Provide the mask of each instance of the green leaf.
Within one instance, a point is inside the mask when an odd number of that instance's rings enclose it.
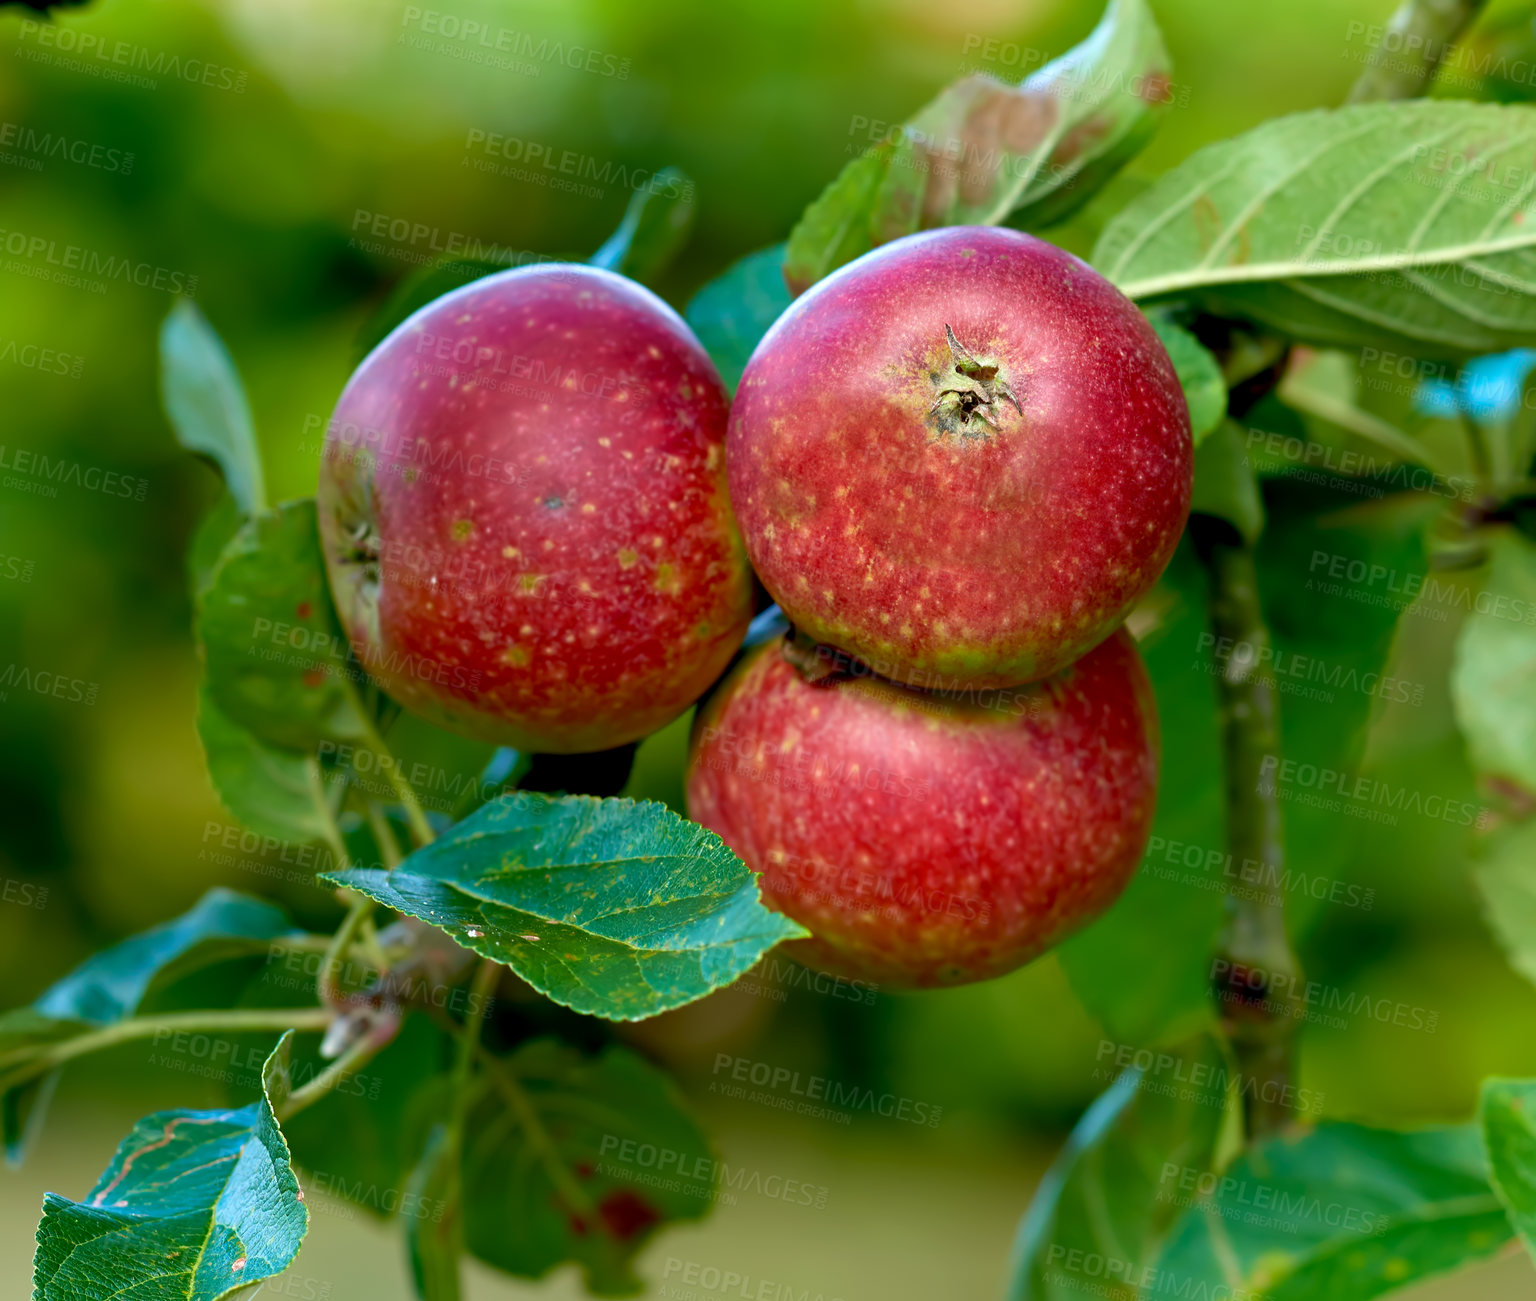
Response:
[[[1459,634],[1450,683],[1455,710],[1474,767],[1484,775],[1503,779],[1528,792],[1536,793],[1536,626],[1536,545],[1518,532],[1500,529],[1489,540],[1491,567],[1478,602],[1479,614],[1466,620]]]
[[[1084,42],[1013,87],[986,75],[971,75],[952,85],[911,120],[855,158],[807,209],[790,236],[785,261],[788,282],[797,293],[877,245],[917,230],[944,226],[1013,224],[1036,228],[1060,219],[1083,202],[1145,143],[1169,99],[1170,60],[1145,0],[1110,0],[1100,23]]]
[[[1273,1301],[1364,1301],[1497,1251],[1512,1235],[1503,1209],[1487,1182],[1478,1132],[1472,1125],[1405,1133],[1328,1122],[1302,1137],[1284,1136],[1261,1142],[1226,1169],[1212,1195],[1186,1213],[1158,1261],[1153,1286],[1143,1288],[1144,1297],[1162,1295],[1157,1289],[1224,1285]]]
[[[1479,1118],[1492,1187],[1503,1204],[1510,1221],[1531,1254],[1536,1257],[1536,1081],[1504,1078],[1485,1079],[1481,1091]]]
[[[590,265],[610,270],[650,285],[669,266],[688,239],[695,211],[695,186],[680,169],[669,167],[657,173],[650,184],[634,193],[619,227],[589,260]]]
[[[588,1290],[599,1295],[620,1295],[639,1290],[632,1261],[661,1223],[702,1218],[712,1203],[717,1168],[706,1139],[665,1075],[628,1050],[612,1046],[593,1059],[549,1039],[530,1042],[489,1070],[484,1089],[467,1117],[463,1172],[465,1238],[474,1256],[519,1277],[539,1278],[566,1260],[578,1262],[585,1272]]]
[[[296,1256],[308,1228],[308,1214],[273,1110],[292,1031],[275,1048],[265,1073],[270,1088],[259,1101],[237,1110],[158,1112],[138,1122],[83,1203],[46,1193],[34,1261],[34,1301],[101,1301],[128,1296],[146,1301],[218,1301],[284,1271]]]
[[[806,934],[791,921],[762,907],[755,877],[715,834],[655,803],[573,796],[555,799],[519,792],[488,804],[433,843],[409,855],[393,872],[360,868],[320,876],[321,881],[358,890],[386,906],[429,922],[480,955],[503,963],[548,997],[577,1011],[620,1020],[640,1019],[682,1005],[736,980],[776,943]]]
[[[219,466],[229,491],[244,512],[251,515],[266,508],[263,470],[248,400],[232,360],[220,339],[190,299],[180,299],[166,318],[160,332],[161,389],[163,405],[180,444],[189,450],[209,457]]]
[[[1199,445],[1196,454],[1191,512],[1225,519],[1248,543],[1255,541],[1264,528],[1264,508],[1256,477],[1245,454],[1243,430],[1231,420],[1222,422],[1214,432]]]
[[[226,549],[199,604],[197,624],[210,698],[226,718],[274,747],[312,752],[325,740],[362,741],[373,735],[356,690],[361,671],[348,660],[349,648],[333,610],[324,570],[313,500],[289,502],[248,522]]]
[[[1192,333],[1175,323],[1166,313],[1155,311],[1147,314],[1174,366],[1189,409],[1193,440],[1197,449],[1206,435],[1216,428],[1226,414],[1227,389],[1219,363]]]
[[[1536,983],[1536,820],[1528,819],[1513,826],[1502,828],[1488,837],[1474,874],[1484,905],[1484,914],[1490,929],[1501,942],[1511,966],[1532,983]]]
[[[1150,1079],[1139,1068],[1128,1069],[1087,1109],[1043,1179],[1016,1236],[1008,1301],[1068,1301],[1083,1296],[1088,1279],[1073,1275],[1061,1262],[1087,1258],[1107,1260],[1138,1274],[1151,1264],[1179,1209],[1168,1180],[1168,1168],[1205,1174],[1213,1164],[1226,1106],[1225,1061],[1215,1040],[1205,1036],[1177,1057],[1178,1065]],[[1166,1091],[1164,1075],[1177,1069],[1181,1087]],[[1186,1084],[1191,1078],[1207,1082],[1199,1087]]]
[[[1093,264],[1132,298],[1182,297],[1218,314],[1244,316],[1306,342],[1327,346],[1385,345],[1411,353],[1462,356],[1501,350],[1536,341],[1536,209],[1527,144],[1536,132],[1536,110],[1444,100],[1363,104],[1284,117],[1197,152],[1128,205],[1104,230],[1093,253]]]
[[[62,1076],[62,1069],[55,1069],[44,1075],[33,1078],[13,1087],[0,1086],[0,1142],[3,1146],[7,1166],[13,1168],[21,1166],[40,1132],[54,1093]]]
[[[400,1214],[413,1284],[420,1301],[460,1301],[459,1257],[462,1251],[463,1208],[460,1181],[460,1144],[447,1125],[437,1124],[430,1132],[421,1158],[407,1186],[408,1199],[402,1201],[402,1207],[433,1207],[433,1215]],[[444,1208],[441,1215],[435,1214],[438,1207]]]
[[[314,756],[267,745],[246,729],[235,724],[218,708],[205,686],[199,693],[197,725],[211,782],[227,810],[244,825],[259,834],[292,844],[304,844],[325,838],[330,824],[318,763]]]
[[[272,940],[291,933],[293,928],[282,910],[263,901],[218,886],[208,891],[188,913],[99,951],[43,993],[31,1006],[35,1013],[61,1021],[73,1020],[96,1025],[111,1024],[134,1014],[152,984],[229,957],[266,950]]]
[[[784,245],[778,244],[755,252],[733,264],[724,273],[701,288],[685,309],[685,318],[713,360],[730,392],[734,392],[746,363],[764,335],[792,301],[783,273]]]

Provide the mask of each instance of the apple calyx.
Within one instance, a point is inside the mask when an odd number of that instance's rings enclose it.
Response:
[[[947,433],[975,434],[981,425],[996,431],[1000,428],[997,416],[1000,401],[1010,402],[1019,414],[1023,414],[1019,400],[1005,379],[1001,377],[997,363],[975,356],[959,341],[951,327],[945,324],[946,339],[951,355],[951,366],[933,377],[937,397],[927,415],[940,430]]]

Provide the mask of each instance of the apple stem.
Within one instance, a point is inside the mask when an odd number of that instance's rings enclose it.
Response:
[[[1202,520],[1192,533],[1210,579],[1210,623],[1217,645],[1242,647],[1242,657],[1230,654],[1217,677],[1218,716],[1224,756],[1227,847],[1233,864],[1271,886],[1250,896],[1228,895],[1225,921],[1210,970],[1211,989],[1239,1071],[1248,1136],[1257,1137],[1280,1128],[1295,1115],[1292,1073],[1301,968],[1288,940],[1279,883],[1284,875],[1283,821],[1272,771],[1280,753],[1278,687],[1271,667],[1270,636],[1261,608],[1253,549],[1223,523]]]

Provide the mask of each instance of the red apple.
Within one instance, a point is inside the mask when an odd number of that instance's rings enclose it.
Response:
[[[646,735],[683,712],[721,672],[740,643],[752,612],[751,576],[728,508],[722,451],[729,403],[711,361],[683,321],[654,294],[617,274],[560,264],[507,271],[469,284],[429,304],[393,331],[351,376],[327,430],[317,498],[330,585],[346,632],[366,670],[405,707],[454,731],[527,750],[568,753],[610,748]]]
[[[1186,403],[1167,353],[1139,310],[1086,264],[1045,242],[1008,229],[954,227],[896,240],[843,267],[797,300],[763,338],[746,367],[732,412],[727,450],[731,497],[754,568],[791,621],[813,638],[863,659],[883,675],[913,686],[1006,685],[1045,678],[1106,638],[1166,567],[1189,512],[1193,451]]]
[[[942,986],[995,977],[1024,964],[1106,909],[1136,870],[1151,830],[1157,771],[1157,722],[1151,688],[1134,644],[1122,630],[1064,671],[1042,683],[941,695],[918,692],[868,676],[809,683],[774,642],[752,650],[699,712],[687,780],[689,815],[718,833],[760,875],[764,899],[814,933],[789,949],[811,966],[900,988]]]

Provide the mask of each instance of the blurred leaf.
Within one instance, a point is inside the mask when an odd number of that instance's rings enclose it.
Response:
[[[246,514],[254,514],[266,508],[264,476],[250,408],[236,368],[221,340],[190,299],[179,299],[164,321],[160,335],[162,402],[179,442],[187,449],[210,457],[219,466],[230,494]]]
[[[1460,632],[1450,680],[1457,721],[1467,741],[1472,765],[1484,775],[1503,779],[1536,796],[1536,545],[1514,530],[1500,530],[1489,537],[1491,566],[1478,603],[1479,616],[1466,619]]]
[[[467,1118],[463,1170],[465,1234],[470,1250],[481,1260],[519,1277],[540,1278],[566,1260],[582,1265],[588,1290],[597,1295],[623,1295],[639,1289],[632,1262],[662,1223],[703,1218],[713,1200],[717,1169],[706,1139],[665,1075],[625,1048],[609,1047],[598,1057],[587,1057],[550,1039],[529,1042],[487,1070],[483,1089]],[[657,1179],[657,1159],[665,1159],[666,1177]]]
[[[1212,1169],[1226,1106],[1224,1058],[1215,1040],[1204,1036],[1178,1057],[1180,1085],[1169,1098],[1162,1081],[1134,1068],[1124,1071],[1084,1114],[1041,1182],[1016,1237],[1008,1301],[1069,1301],[1087,1292],[1090,1280],[1062,1266],[1074,1258],[1113,1261],[1117,1271],[1133,1279],[1152,1263],[1179,1210],[1164,1177],[1169,1166],[1202,1174]],[[1190,1079],[1208,1081],[1203,1088],[1182,1083]]]
[[[1154,1278],[1163,1286],[1225,1285],[1273,1301],[1364,1301],[1497,1251],[1511,1236],[1509,1222],[1487,1182],[1478,1133],[1473,1126],[1411,1132],[1382,1131],[1352,1124],[1327,1123],[1302,1136],[1282,1135],[1257,1144],[1226,1169],[1213,1195],[1185,1213],[1158,1261]],[[1153,1286],[1143,1296],[1159,1295]]]
[[[680,169],[669,167],[657,173],[650,184],[634,193],[618,229],[589,259],[590,265],[615,272],[650,285],[672,262],[687,240],[691,230],[695,209],[695,190],[693,182]],[[656,189],[664,183],[668,192],[658,193]]]
[[[1171,66],[1164,43],[1144,0],[1110,0],[1100,23],[1084,42],[1013,87],[980,73],[954,83],[907,124],[853,160],[806,210],[790,237],[785,260],[787,282],[798,293],[839,267],[882,243],[920,229],[957,225],[1043,225],[1069,214],[1143,146],[1167,101]]]
[[[62,1072],[59,1068],[10,1088],[0,1087],[0,1140],[3,1144],[7,1166],[14,1168],[21,1166],[40,1132]]]
[[[1093,253],[1092,263],[1133,299],[1179,296],[1221,314],[1250,318],[1302,341],[1327,346],[1390,345],[1411,353],[1457,356],[1491,352],[1536,340],[1536,232],[1524,144],[1536,130],[1536,110],[1445,100],[1362,104],[1283,117],[1197,152],[1126,207],[1105,229]]]
[[[1347,481],[1315,470],[1306,475],[1271,479],[1265,483],[1265,527],[1257,548],[1259,587],[1275,657],[1270,661],[1279,690],[1282,754],[1299,765],[1310,764],[1353,790],[1361,773],[1367,730],[1374,713],[1384,705],[1422,702],[1425,685],[1393,675],[1388,658],[1410,602],[1395,595],[1425,572],[1424,533],[1444,508],[1438,499],[1408,492],[1348,505]],[[1365,842],[1376,846],[1373,798],[1404,810],[1407,794],[1402,787],[1370,779],[1360,800],[1295,798],[1284,800],[1285,872],[1277,879],[1254,879],[1254,888],[1277,889],[1287,897],[1288,923],[1298,930],[1335,890],[1358,893]],[[1232,662],[1207,648],[1200,656],[1205,672],[1214,673]],[[1375,584],[1330,578],[1336,562],[1348,573],[1376,575]]]
[[[206,893],[192,909],[177,918],[140,933],[96,953],[38,997],[31,1007],[39,1014],[61,1020],[75,1020],[98,1025],[111,1024],[134,1014],[153,982],[173,979],[176,975],[235,955],[265,951],[273,940],[294,930],[282,910],[261,900],[217,886]]]
[[[756,251],[732,265],[727,271],[701,288],[688,305],[684,317],[712,358],[729,391],[734,392],[748,359],[767,330],[792,302],[783,274],[784,244]]]
[[[291,1038],[290,1030],[274,1049],[265,1074],[269,1087],[258,1102],[234,1111],[160,1111],[138,1122],[83,1203],[46,1193],[34,1262],[35,1301],[103,1301],[125,1297],[218,1301],[282,1272],[294,1260],[308,1228],[308,1215],[274,1111],[274,1091]]]
[[[288,502],[249,521],[226,549],[199,604],[196,629],[203,650],[208,694],[226,718],[272,746],[310,752],[325,740],[369,740],[373,726],[365,714],[355,684],[360,671],[348,662],[348,646],[333,610],[322,559],[313,500]]]
[[[393,871],[357,869],[322,875],[319,880],[358,890],[388,907],[429,922],[481,956],[506,964],[542,993],[577,1012],[634,1021],[692,1001],[738,978],[777,942],[805,934],[796,924],[762,906],[755,877],[716,835],[657,804],[576,796],[554,799],[518,792],[487,805],[432,843],[412,853]]]
[[[1222,771],[1212,679],[1192,670],[1201,636],[1207,632],[1207,578],[1186,536],[1153,594],[1162,617],[1156,630],[1139,645],[1153,683],[1164,745],[1154,826],[1144,864],[1108,913],[1063,943],[1057,952],[1075,994],[1116,1042],[1143,1044],[1192,1033],[1210,1019],[1209,956],[1222,921],[1225,889],[1242,884],[1185,865],[1186,847],[1196,847],[1200,861],[1220,860],[1223,842]]]
[[[187,560],[189,583],[194,600],[200,599],[209,582],[224,550],[242,528],[247,517],[231,494],[226,489],[200,522],[190,541]]]
[[[1504,1205],[1510,1220],[1531,1255],[1536,1256],[1536,1081],[1501,1078],[1485,1079],[1481,1091],[1479,1117],[1492,1187]]]
[[[395,286],[386,300],[359,330],[354,347],[354,361],[358,364],[398,326],[419,310],[438,298],[475,280],[508,270],[508,265],[481,259],[453,259],[412,273]]]
[[[258,834],[291,844],[302,844],[322,840],[330,829],[330,818],[315,756],[267,745],[246,729],[228,720],[205,686],[199,692],[197,724],[210,780],[225,808],[242,824]]]
[[[1191,512],[1220,518],[1232,525],[1243,539],[1252,544],[1264,528],[1264,508],[1256,478],[1245,454],[1242,430],[1235,422],[1229,420],[1221,423],[1213,433],[1200,444],[1196,452]]]
[[[451,1062],[451,1036],[424,1013],[406,1014],[395,1038],[362,1071],[283,1123],[295,1164],[306,1172],[306,1183],[314,1190],[361,1209],[380,1220],[390,1220],[400,1211],[399,1192],[407,1186],[420,1157],[423,1139],[441,1113],[439,1087]],[[425,1000],[458,1012],[463,991],[416,977]],[[317,1057],[301,1059],[298,1068],[306,1080],[325,1064]],[[282,1001],[292,1001],[292,990],[276,987],[270,992]],[[313,967],[303,966],[304,979],[313,985]],[[401,993],[408,993],[403,980],[395,982]]]
[[[1227,390],[1219,363],[1194,335],[1177,324],[1163,312],[1149,312],[1148,318],[1172,361],[1188,405],[1194,445],[1198,448],[1207,434],[1216,428],[1226,414]]]
[[[1528,819],[1513,826],[1502,828],[1488,837],[1481,859],[1473,871],[1484,904],[1484,914],[1489,928],[1501,942],[1511,966],[1532,983],[1536,983],[1536,819]]]
[[[408,1202],[402,1202],[401,1224],[406,1241],[408,1261],[417,1297],[422,1301],[460,1301],[459,1258],[462,1251],[463,1208],[460,1181],[460,1144],[447,1125],[437,1124],[429,1134],[422,1156],[407,1185]],[[405,1214],[406,1206],[434,1208],[433,1215]],[[441,1215],[435,1214],[438,1207],[444,1208]]]

